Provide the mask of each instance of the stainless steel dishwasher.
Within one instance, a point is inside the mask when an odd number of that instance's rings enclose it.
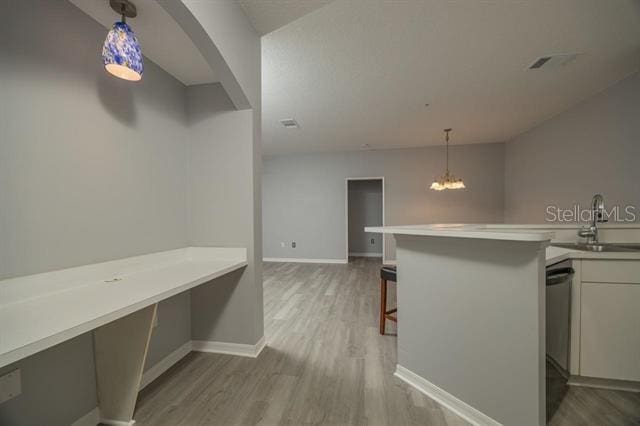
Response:
[[[571,284],[574,273],[570,260],[547,266],[546,271],[546,354],[556,366],[562,369],[564,374],[567,374],[569,367],[569,362],[571,295]]]

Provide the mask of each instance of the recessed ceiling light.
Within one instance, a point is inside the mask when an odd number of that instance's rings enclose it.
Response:
[[[297,129],[300,127],[296,120],[291,118],[292,119],[284,119],[280,120],[280,123],[287,129]]]

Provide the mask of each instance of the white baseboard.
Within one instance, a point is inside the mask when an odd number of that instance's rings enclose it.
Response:
[[[128,421],[124,421],[105,419],[101,418],[99,422],[101,425],[120,426],[130,426],[134,425],[136,421],[134,420]]]
[[[566,380],[568,380],[570,376],[569,374],[557,361],[547,354],[546,357],[546,361]]]
[[[254,345],[209,341],[192,341],[192,351],[224,354],[256,358],[259,357],[258,356],[266,345],[266,342],[264,336]]]
[[[346,264],[349,262],[345,259],[316,259],[294,258],[263,258],[264,262],[289,263],[309,263],[332,264]]]
[[[640,382],[636,381],[631,381],[611,379],[591,378],[592,377],[577,376],[573,375],[569,377],[567,384],[571,386],[576,386],[589,387],[603,389],[616,390],[632,392],[640,392]]]
[[[472,424],[486,426],[500,426],[500,423],[481,412],[430,382],[422,377],[397,364],[394,375],[405,382],[452,411]]]
[[[72,423],[71,426],[97,426],[100,421],[100,417],[99,408],[95,406],[95,408],[83,416]]]
[[[382,253],[361,253],[355,252],[353,253],[349,253],[349,256],[354,257],[367,257],[378,258],[382,258]]]
[[[161,360],[153,366],[143,373],[140,386],[140,390],[143,389],[185,356],[191,352],[192,348],[192,342],[189,341],[184,344]]]

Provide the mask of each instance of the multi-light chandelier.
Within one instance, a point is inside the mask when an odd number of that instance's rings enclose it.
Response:
[[[462,189],[466,188],[464,183],[462,179],[456,178],[449,170],[449,133],[453,130],[450,128],[444,129],[446,142],[446,170],[444,175],[437,179],[431,184],[430,189],[438,191],[449,189]]]

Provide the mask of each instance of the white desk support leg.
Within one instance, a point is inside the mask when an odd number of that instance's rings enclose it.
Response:
[[[131,425],[135,422],[133,418],[134,410],[142,375],[157,306],[156,304],[136,312],[105,325],[94,331],[94,344],[97,386],[101,423],[120,426]]]

